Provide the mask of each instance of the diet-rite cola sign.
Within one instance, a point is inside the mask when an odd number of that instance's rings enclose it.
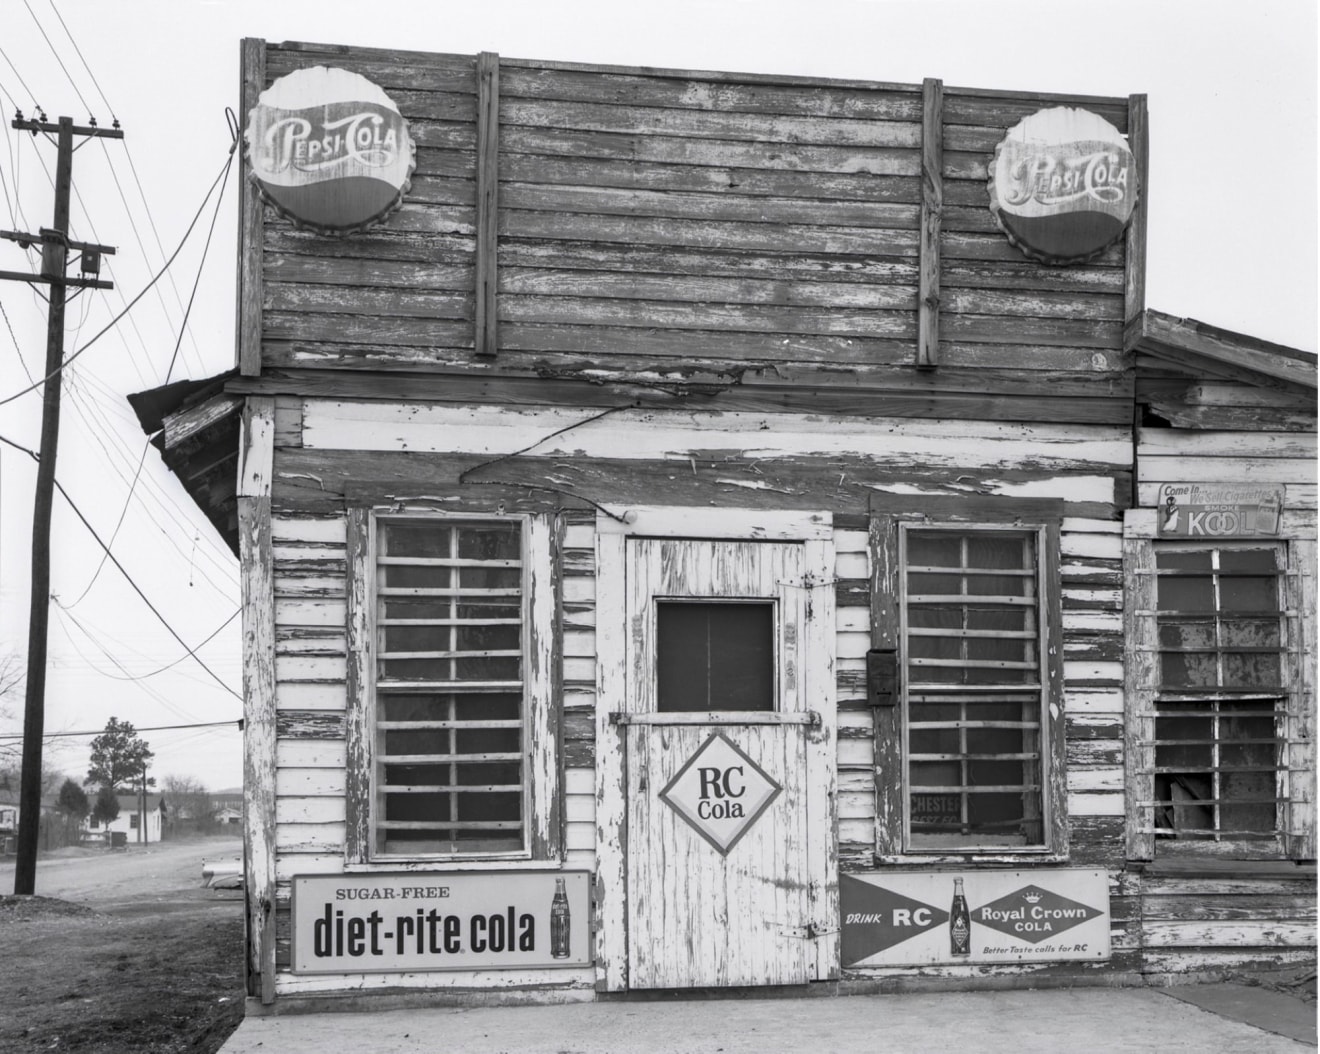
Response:
[[[1110,958],[1110,924],[1108,879],[1104,870],[1047,869],[1043,870],[842,874],[840,880],[842,962],[844,967],[1079,960],[1102,960]]]
[[[260,97],[251,112],[244,138],[252,175],[262,194],[276,209],[299,224],[325,233],[346,234],[376,222],[398,207],[408,189],[415,161],[415,147],[404,118],[383,90],[360,75],[343,69],[319,66],[295,71],[275,81]]]
[[[590,964],[589,872],[502,872],[428,873],[294,876],[292,906],[293,925],[292,970],[303,974],[573,966]]]
[[[1161,485],[1157,518],[1157,534],[1162,537],[1212,538],[1278,536],[1285,491],[1283,486],[1185,483]]]
[[[1079,263],[1095,257],[1122,235],[1135,209],[1139,192],[1139,175],[1135,158],[1122,134],[1110,122],[1086,110],[1056,106],[1033,114],[1012,127],[997,147],[989,168],[990,209],[1009,241],[1028,257],[1050,264]]]
[[[698,834],[723,855],[728,853],[781,793],[783,787],[777,782],[722,733],[715,733],[708,738],[660,793],[660,798],[675,810]]]

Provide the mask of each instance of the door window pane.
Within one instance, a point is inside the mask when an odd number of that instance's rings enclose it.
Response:
[[[775,709],[774,644],[774,604],[761,603],[661,601],[657,603],[657,709],[662,712],[687,712],[741,710],[770,711]]]

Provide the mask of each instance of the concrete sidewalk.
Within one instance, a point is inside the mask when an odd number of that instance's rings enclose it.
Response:
[[[341,1051],[380,1054],[735,1054],[951,1051],[967,1054],[1088,1054],[1113,1051],[1183,1051],[1222,1054],[1267,1054],[1316,1048],[1315,1005],[1266,989],[1228,983],[1174,988],[1086,988],[1019,991],[764,999],[707,999],[476,1008],[442,1008],[343,1013],[288,1014],[247,1018],[221,1049],[221,1054],[330,1054]]]

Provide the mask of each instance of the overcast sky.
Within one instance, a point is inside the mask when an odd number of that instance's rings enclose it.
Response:
[[[66,353],[87,345],[143,288],[198,220],[167,277],[67,370],[58,477],[82,512],[179,636],[194,646],[216,633],[198,652],[227,690],[191,660],[112,565],[99,568],[101,551],[61,498],[55,508],[47,731],[100,730],[112,714],[141,728],[219,721],[225,728],[143,732],[157,754],[154,775],[190,775],[216,790],[241,783],[239,631],[236,562],[146,444],[123,396],[174,379],[215,374],[233,365],[235,171],[230,172],[218,213],[205,194],[224,169],[231,140],[225,109],[237,109],[239,42],[245,36],[565,61],[868,79],[916,84],[933,76],[952,86],[1148,97],[1150,120],[1148,307],[1310,351],[1316,349],[1316,6],[1313,0],[1172,0],[1078,4],[933,0],[667,0],[416,2],[314,0],[4,0],[0,40],[0,103],[6,118],[0,157],[0,229],[34,231],[51,223],[54,147],[7,126],[16,108],[108,124],[117,116],[127,139],[88,141],[74,157],[73,237],[118,248],[107,269],[114,291],[83,293],[69,307]],[[0,446],[0,650],[25,654],[33,472],[28,456]],[[26,284],[0,281],[0,400],[26,386],[45,360],[45,306]],[[41,400],[36,392],[0,406],[0,436],[36,450]],[[86,773],[86,737],[67,737],[49,763],[81,779]],[[0,240],[0,270],[31,270],[38,258]],[[22,696],[0,718],[0,735],[21,731]],[[198,293],[181,340],[181,322],[196,281]],[[203,247],[214,216],[214,236],[198,283]]]

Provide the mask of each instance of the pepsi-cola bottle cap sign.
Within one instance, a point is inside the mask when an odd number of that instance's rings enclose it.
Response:
[[[251,174],[266,199],[297,224],[327,233],[346,234],[378,221],[398,207],[408,189],[415,162],[415,147],[405,119],[384,91],[361,75],[343,69],[320,66],[299,70],[278,79],[261,95],[250,113],[244,140]]]
[[[1136,161],[1122,133],[1100,116],[1078,108],[1057,107],[1039,111],[1016,124],[997,146],[990,168],[988,185],[991,211],[1010,242],[1028,257],[1049,264],[1080,263],[1098,256],[1123,234],[1135,208],[1140,188]]]

